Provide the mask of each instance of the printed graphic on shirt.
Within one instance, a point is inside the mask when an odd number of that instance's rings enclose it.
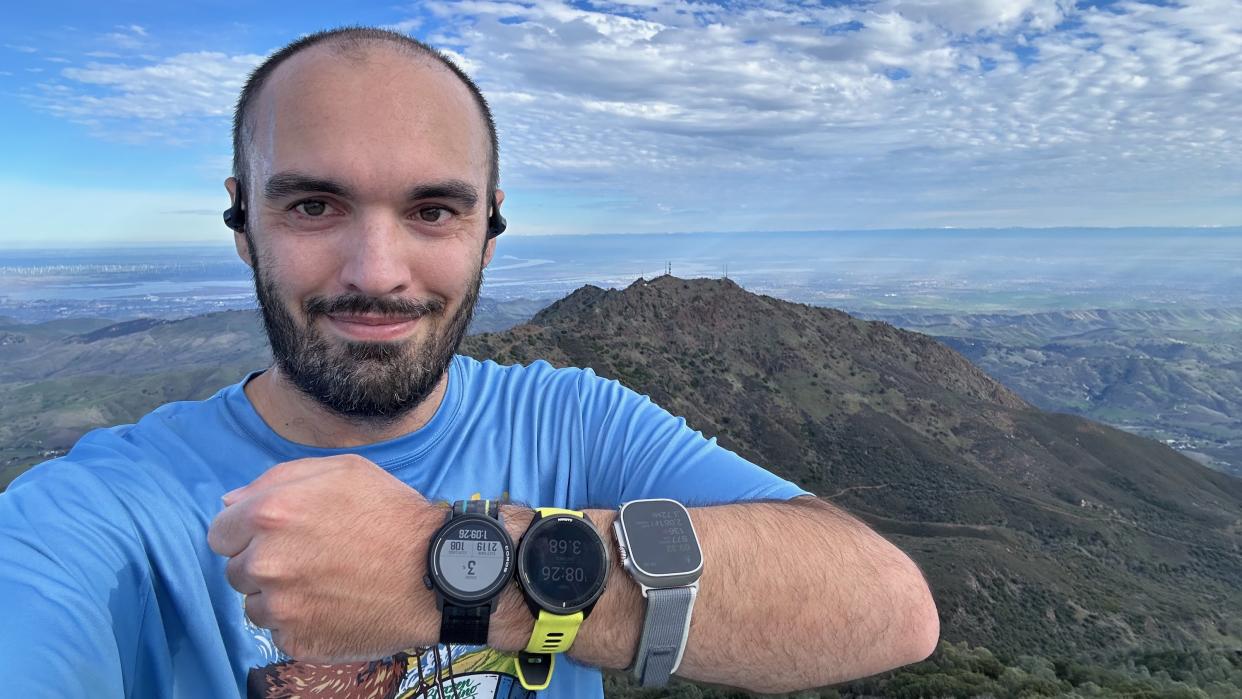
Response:
[[[247,696],[251,699],[288,699],[311,696],[326,699],[530,699],[535,694],[523,689],[516,677],[515,656],[488,648],[471,646],[451,646],[452,656],[445,645],[434,648],[413,650],[375,661],[324,665],[286,660],[250,670],[247,685]]]

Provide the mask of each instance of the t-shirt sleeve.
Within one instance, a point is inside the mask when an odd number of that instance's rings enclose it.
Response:
[[[127,677],[133,673],[150,572],[136,561],[140,551],[131,519],[119,501],[91,469],[65,458],[38,466],[17,479],[0,497],[0,637],[0,695],[18,697],[117,697],[130,695]]]
[[[725,448],[688,426],[684,418],[674,416],[642,395],[613,380],[602,379],[589,370],[584,370],[578,385],[584,414],[583,427],[588,462],[591,466],[588,487],[589,506],[612,507],[627,501],[646,498],[672,498],[692,507],[753,500],[783,500],[810,493]]]

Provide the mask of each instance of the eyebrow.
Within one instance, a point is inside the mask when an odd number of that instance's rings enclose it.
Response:
[[[473,209],[479,201],[478,190],[472,185],[464,181],[456,179],[449,179],[415,186],[408,190],[406,196],[407,201],[416,201],[426,199],[446,199],[455,201],[464,208]]]
[[[270,200],[277,200],[298,194],[309,193],[324,193],[348,199],[352,197],[353,191],[347,186],[334,180],[306,175],[294,172],[282,172],[274,175],[266,181],[264,188],[265,197]],[[479,200],[478,190],[472,185],[460,179],[449,179],[440,181],[417,185],[406,191],[406,201],[417,201],[427,199],[446,199],[455,201],[466,208],[474,208]]]
[[[304,175],[299,173],[283,172],[274,175],[266,181],[264,188],[265,197],[270,200],[282,199],[296,194],[312,192],[332,194],[343,198],[351,198],[351,190],[346,186],[332,180]]]

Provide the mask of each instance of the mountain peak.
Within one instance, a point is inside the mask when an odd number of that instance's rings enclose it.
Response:
[[[724,279],[682,279],[666,275],[612,290],[585,286],[543,311],[528,325],[465,339],[464,353],[505,363],[546,360],[557,366],[591,367],[598,375],[619,380],[742,456],[845,508],[906,548],[927,572],[943,614],[947,641],[969,640],[1003,651],[1061,654],[1180,638],[1220,624],[1222,610],[1239,608],[1238,522],[1242,482],[1204,468],[1163,445],[1076,417],[1040,412],[980,371],[955,351],[927,336],[824,309],[753,294]]]
[[[841,311],[793,303],[749,292],[728,279],[684,279],[664,274],[651,280],[639,279],[622,290],[584,286],[535,315],[530,324],[581,338],[597,338],[603,342],[672,347],[688,356],[711,354],[735,367],[747,367],[773,381],[801,384],[814,379],[841,386],[854,385],[869,391],[883,391],[885,386],[927,384],[981,401],[1015,408],[1030,406],[954,352],[925,336],[897,329],[887,323],[858,320]]]

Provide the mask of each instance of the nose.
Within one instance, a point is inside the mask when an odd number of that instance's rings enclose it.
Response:
[[[404,231],[400,222],[390,215],[376,211],[360,217],[357,227],[341,238],[341,283],[351,291],[377,297],[407,292],[411,284],[410,266],[408,262],[411,242],[408,232]]]

